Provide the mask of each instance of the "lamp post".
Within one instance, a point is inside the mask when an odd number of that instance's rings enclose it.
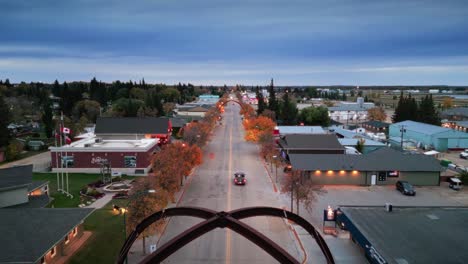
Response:
[[[401,148],[403,151],[403,134],[406,133],[405,125],[401,125],[400,127],[401,137]]]
[[[128,209],[130,202],[131,202],[137,198],[150,193],[154,193],[157,192],[153,189],[147,189],[149,190],[145,190],[137,192],[128,198],[128,201],[125,207],[126,208],[121,208],[122,212],[123,212],[124,236],[124,243],[127,238],[126,229],[126,213],[128,210]],[[128,263],[128,260],[126,255],[125,261]],[[115,206],[114,207],[115,209]]]
[[[275,155],[274,154],[273,159],[275,162],[275,179],[276,177],[275,181],[277,184],[278,180],[277,167],[277,156]]]

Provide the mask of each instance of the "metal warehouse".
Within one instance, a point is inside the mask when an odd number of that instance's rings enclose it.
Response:
[[[407,142],[412,142],[419,147],[423,147],[426,149],[434,149],[438,151],[446,151],[450,149],[463,149],[468,148],[468,133],[463,132],[452,129],[408,120],[390,125],[389,132],[389,137],[392,144],[400,146],[402,138],[404,143]]]

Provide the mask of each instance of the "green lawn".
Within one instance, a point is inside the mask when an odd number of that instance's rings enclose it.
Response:
[[[57,173],[33,173],[33,180],[45,180],[49,181],[50,196],[54,198],[52,202],[48,207],[54,207],[58,208],[65,207],[77,207],[80,203],[80,197],[79,192],[81,188],[87,184],[101,179],[101,174],[89,174],[69,173],[68,183],[69,185],[69,191],[73,196],[73,198],[70,198],[61,193],[57,192]],[[66,187],[66,180],[65,185]]]
[[[119,251],[124,242],[123,223],[123,215],[113,212],[112,207],[112,203],[122,206],[126,205],[126,200],[114,200],[104,208],[95,210],[85,221],[84,226],[87,231],[91,231],[93,234],[83,247],[70,259],[69,263],[79,264],[86,263],[97,263],[102,264],[111,263],[115,263]]]
[[[101,179],[101,174],[91,174],[73,173],[69,173],[68,181],[69,187],[69,192],[73,195],[73,199],[61,193],[57,192],[57,173],[33,173],[33,180],[45,180],[49,181],[50,196],[54,198],[49,207],[54,207],[58,208],[67,207],[77,207],[80,203],[80,196],[79,192],[82,187],[90,183]],[[123,178],[128,179],[135,179],[135,177],[129,176],[123,176]],[[64,184],[66,187],[66,180]],[[65,174],[64,177],[65,180]]]

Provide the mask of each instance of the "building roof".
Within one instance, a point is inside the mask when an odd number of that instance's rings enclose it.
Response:
[[[28,196],[28,202],[7,207],[8,208],[42,208],[48,205],[51,200],[51,199],[48,195],[44,194],[42,195],[34,195]]]
[[[184,127],[187,123],[188,122],[186,118],[174,117],[169,119],[171,120],[171,123],[173,128],[179,128]]]
[[[407,154],[385,147],[363,155],[333,154],[289,154],[289,159],[293,168],[296,169],[309,171],[320,170],[348,170],[371,171],[416,171],[420,172],[425,171],[440,171],[441,167],[437,159],[421,154]]]
[[[468,107],[457,107],[459,108],[454,108],[448,109],[444,111],[442,111],[441,115],[446,116],[452,116],[454,115],[459,116],[463,116],[468,117]]]
[[[408,130],[428,135],[441,133],[444,132],[449,132],[454,130],[447,128],[446,128],[439,126],[432,125],[424,123],[407,120],[408,121],[404,121],[392,124],[390,127],[396,127],[405,126],[405,129]]]
[[[28,186],[28,192],[31,192],[49,183],[48,181],[32,181]]]
[[[364,236],[382,257],[389,263],[465,263],[468,258],[468,252],[466,244],[468,233],[468,208],[403,208],[393,207],[392,212],[388,212],[383,207],[340,207],[340,209],[353,224]]]
[[[279,133],[280,135],[291,134],[325,134],[325,132],[321,126],[278,126]]]
[[[0,245],[0,262],[3,263],[35,263],[57,243],[65,237],[72,229],[83,221],[93,210],[92,208],[34,208],[30,209],[22,208],[14,209],[6,208],[0,210]]]
[[[351,104],[342,104],[337,106],[329,107],[328,108],[329,111],[367,111],[367,110],[372,108],[376,106],[373,104],[363,104],[361,107],[359,104],[355,103]]]
[[[143,117],[98,117],[96,123],[95,134],[167,134],[170,128],[170,118]]]
[[[468,121],[458,121],[454,123],[458,126],[460,126],[466,128],[468,128]]]
[[[30,185],[32,181],[32,171],[33,165],[25,165],[23,166],[18,166],[2,169],[0,169],[0,190],[13,188]]]
[[[325,150],[335,149],[344,150],[344,148],[338,141],[336,136],[332,134],[291,134],[285,136],[281,138],[279,142],[282,147],[286,149],[327,149]]]
[[[344,146],[356,146],[359,139],[355,138],[338,138],[338,141]],[[365,140],[364,138],[364,146],[387,146],[383,143],[378,141],[372,140],[366,138]]]
[[[366,125],[371,126],[376,128],[380,128],[389,127],[390,124],[388,123],[383,122],[374,120],[372,120],[362,123],[362,125]]]

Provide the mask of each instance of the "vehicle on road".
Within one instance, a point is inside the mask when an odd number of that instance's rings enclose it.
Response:
[[[234,175],[234,183],[237,185],[244,185],[246,184],[245,173],[241,172],[236,172]]]
[[[451,179],[450,177],[448,181],[449,183],[449,187],[454,190],[458,190],[457,191],[461,189],[462,188],[462,184],[463,184],[461,180],[457,178],[453,177]]]
[[[408,182],[406,181],[397,181],[396,184],[396,190],[400,191],[401,193],[405,195],[414,196],[416,193],[413,186]]]
[[[468,149],[465,149],[464,151],[459,154],[459,157],[462,159],[468,159]]]

